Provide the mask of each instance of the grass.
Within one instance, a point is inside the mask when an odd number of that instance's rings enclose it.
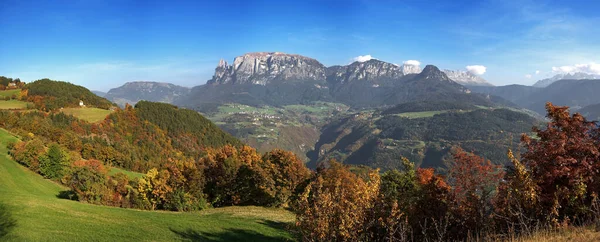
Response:
[[[295,238],[283,228],[294,220],[294,215],[285,210],[256,207],[231,207],[184,213],[155,211],[146,211],[94,205],[56,198],[59,193],[67,189],[30,171],[9,158],[6,147],[7,142],[18,139],[5,131],[0,129],[0,202],[6,205],[16,221],[16,226],[7,236],[0,239],[10,241],[172,241],[176,240],[193,241],[282,241],[291,240]]]
[[[141,178],[145,175],[144,174],[136,172],[130,171],[115,167],[110,167],[108,173],[109,175],[113,175],[118,173],[122,173],[126,175],[132,180],[136,178]]]
[[[15,100],[7,100],[9,101],[0,100],[0,109],[26,109],[28,103],[23,101]]]
[[[14,95],[18,95],[21,91],[21,89],[13,89],[9,90],[0,90],[0,99],[4,100],[5,97],[12,97]]]
[[[66,114],[72,115],[80,119],[82,119],[92,123],[99,122],[105,119],[111,112],[110,110],[101,109],[97,108],[65,108],[61,111]]]
[[[557,231],[541,231],[534,234],[534,235],[521,238],[518,238],[512,241],[533,242],[541,241],[550,242],[559,242],[563,241],[580,242],[596,241],[600,241],[600,233],[596,232],[591,228],[581,227],[571,227],[569,228],[561,229]]]
[[[397,114],[396,115],[398,116],[407,118],[412,119],[420,118],[433,117],[434,115],[444,113],[449,111],[450,110],[446,110],[444,111],[432,111],[414,112],[408,112]]]

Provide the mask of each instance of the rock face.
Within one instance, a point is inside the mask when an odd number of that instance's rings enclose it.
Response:
[[[572,80],[593,79],[600,79],[600,75],[589,74],[580,72],[575,72],[577,73],[558,74],[550,78],[540,80],[533,84],[534,87],[539,87],[541,88],[546,87],[555,82],[561,80]]]
[[[469,86],[495,86],[484,79],[467,71],[455,70],[443,70],[444,73],[452,80],[462,85]]]
[[[275,106],[310,103],[315,101],[343,103],[357,108],[393,105],[404,102],[435,99],[450,101],[465,101],[474,102],[480,105],[490,105],[488,101],[476,95],[464,96],[469,94],[470,90],[452,80],[435,66],[429,64],[422,71],[418,65],[410,64],[398,65],[374,59],[361,62],[354,62],[348,65],[326,67],[314,59],[298,55],[275,52],[261,52],[246,54],[235,58],[232,65],[221,59],[212,78],[206,85],[194,87],[188,97],[179,100],[176,104],[193,108],[203,107],[208,104],[223,103],[239,103],[254,106],[268,105]]]
[[[399,66],[394,64],[381,61],[372,58],[371,60],[363,62],[355,62],[345,66],[334,66],[327,68],[326,75],[327,75],[327,79],[330,83],[341,84],[359,81],[363,81],[371,83],[374,85],[379,85],[391,81],[398,80],[407,74],[411,74],[418,70],[418,66]]]
[[[279,53],[281,52],[259,52],[255,53],[249,53],[235,58],[233,64],[229,66],[226,61],[221,60],[215,70],[215,74],[208,84],[250,84],[265,85],[276,82],[311,80],[325,80],[325,66],[314,59],[298,55]]]
[[[114,102],[123,107],[127,103],[133,105],[139,101],[144,100],[156,102],[172,103],[177,99],[190,93],[190,88],[178,86],[173,84],[166,83],[138,81],[140,82],[129,82],[120,87],[111,89],[104,97]]]

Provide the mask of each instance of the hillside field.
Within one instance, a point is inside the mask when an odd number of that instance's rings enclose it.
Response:
[[[0,90],[0,99],[4,100],[5,97],[11,97],[20,93],[21,91],[21,89],[11,89],[9,90]]]
[[[0,203],[4,203],[16,221],[16,226],[8,235],[0,240],[15,241],[171,241],[175,240],[194,241],[285,241],[295,240],[293,236],[284,228],[294,220],[294,215],[286,210],[255,207],[231,207],[184,213],[172,212],[146,211],[94,205],[57,198],[58,193],[67,189],[32,172],[9,158],[6,147],[7,143],[18,139],[4,130],[0,130]]]
[[[75,116],[76,117],[87,121],[92,123],[97,122],[99,122],[105,119],[112,111],[104,109],[94,108],[66,108],[62,109],[63,113]]]
[[[4,100],[0,100],[0,109],[26,109],[28,103],[23,101],[15,100],[10,100],[6,101]]]

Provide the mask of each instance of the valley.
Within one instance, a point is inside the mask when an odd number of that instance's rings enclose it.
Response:
[[[542,115],[512,103],[526,96],[531,92],[506,91],[509,96],[496,91],[504,88],[494,86],[476,75],[461,71],[441,70],[431,64],[422,69],[418,65],[406,64],[401,66],[375,59],[362,62],[354,62],[344,66],[325,66],[313,58],[277,52],[246,53],[234,59],[235,66],[222,59],[218,64],[212,79],[203,85],[193,87],[187,95],[182,95],[177,91],[170,94],[164,87],[168,84],[141,82],[130,83],[111,91],[114,95],[108,97],[115,101],[127,99],[136,102],[141,100],[138,93],[153,93],[157,95],[155,100],[162,96],[178,96],[174,99],[162,101],[200,112],[224,130],[262,152],[277,148],[293,151],[313,168],[332,157],[344,163],[365,165],[375,168],[392,169],[400,167],[399,156],[408,157],[419,165],[446,170],[448,155],[453,148],[460,147],[501,164],[506,163],[505,154],[507,148],[517,149],[521,132],[529,132],[531,127],[543,119]],[[485,126],[476,126],[477,132],[487,132],[476,137],[471,135],[470,127],[464,126],[454,129],[444,137],[432,137],[431,133],[438,122],[452,126],[469,123],[479,124],[472,119],[492,125],[504,125],[510,122],[492,114],[503,112],[518,118],[515,128],[507,130],[492,130]],[[380,132],[401,132],[381,130],[380,124],[395,118],[409,121],[393,121],[398,125],[409,125],[406,132],[415,132],[412,136],[397,137],[393,135],[381,136]],[[380,146],[385,142],[396,144]],[[460,135],[461,131],[470,135]],[[499,135],[494,132],[506,132]]]

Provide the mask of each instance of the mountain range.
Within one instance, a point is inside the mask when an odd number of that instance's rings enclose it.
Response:
[[[585,73],[579,72],[576,72],[572,73],[568,73],[558,74],[552,77],[540,80],[533,84],[533,87],[537,87],[541,88],[546,87],[555,82],[561,80],[571,80],[592,79],[600,79],[600,75]]]
[[[494,86],[481,77],[466,71],[454,70],[442,70],[430,64],[421,69],[418,65],[398,65],[375,59],[328,67],[313,58],[277,52],[256,52],[236,57],[231,64],[224,60],[220,60],[211,79],[204,84],[189,89],[166,83],[132,82],[111,90],[104,96],[120,105],[145,100],[170,103],[201,112],[222,128],[243,141],[261,149],[283,148],[294,152],[314,164],[333,158],[346,162],[384,168],[399,168],[394,158],[405,156],[424,166],[443,168],[450,150],[457,146],[502,163],[505,151],[517,143],[521,133],[528,131],[542,119],[545,101],[572,106],[576,109],[600,102],[594,90],[600,90],[600,83],[593,80],[561,80],[560,75],[542,82],[550,84],[545,87],[516,85]],[[585,75],[564,75],[563,77],[578,78]]]
[[[338,102],[358,108],[375,107],[398,104],[409,101],[437,99],[448,100],[470,100],[479,104],[489,106],[493,104],[482,95],[471,94],[469,90],[451,79],[436,67],[431,65],[427,66],[421,71],[418,66],[404,65],[400,66],[390,63],[374,59],[362,62],[354,62],[348,65],[327,67],[314,59],[298,55],[293,55],[276,52],[248,53],[235,58],[231,65],[222,59],[216,68],[213,78],[204,85],[194,87],[188,96],[175,101],[176,104],[190,108],[197,109],[207,103],[240,103],[255,106],[265,105],[278,106],[309,103],[317,101]]]

